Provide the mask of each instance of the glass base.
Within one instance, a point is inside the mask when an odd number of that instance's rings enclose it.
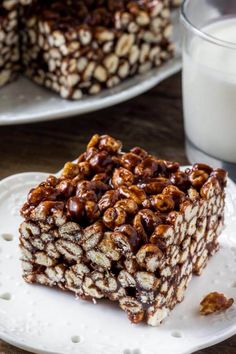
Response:
[[[212,167],[225,169],[229,173],[229,177],[235,181],[236,183],[236,164],[230,163],[216,159],[200,150],[187,139],[186,140],[186,152],[188,159],[192,165],[193,164],[199,162],[205,163],[211,165]]]

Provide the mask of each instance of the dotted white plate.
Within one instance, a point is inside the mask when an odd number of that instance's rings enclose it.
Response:
[[[220,239],[221,243],[221,249],[210,261],[208,266],[201,277],[194,277],[188,288],[184,302],[176,307],[171,314],[160,327],[153,328],[144,324],[136,325],[130,324],[124,312],[119,309],[117,305],[102,300],[97,304],[76,300],[73,295],[57,290],[35,285],[27,285],[22,279],[19,259],[20,255],[18,244],[18,228],[21,221],[19,214],[19,208],[25,200],[28,190],[44,179],[48,174],[36,173],[27,173],[12,176],[0,182],[0,332],[0,338],[19,347],[37,353],[76,354],[165,354],[186,354],[222,341],[236,333],[236,306],[231,307],[227,312],[206,317],[201,317],[198,312],[199,303],[206,294],[212,291],[219,291],[236,300],[236,192],[236,186],[230,180],[227,190],[226,217],[226,227]]]
[[[57,95],[52,92],[33,83],[28,79],[21,77],[16,81],[0,89],[0,125],[5,125],[27,123],[57,119],[75,115],[79,115],[104,108],[120,103],[135,97],[147,91],[168,77],[178,72],[181,68],[180,41],[181,33],[179,21],[178,11],[173,13],[174,23],[174,32],[175,36],[174,41],[177,47],[176,57],[164,65],[159,69],[153,69],[149,72],[145,74],[136,76],[122,83],[114,89],[108,89],[97,95],[92,97],[88,96],[79,101],[70,101],[62,99]]]

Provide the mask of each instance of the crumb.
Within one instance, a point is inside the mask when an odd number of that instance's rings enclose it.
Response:
[[[201,301],[200,306],[200,314],[205,316],[208,315],[215,313],[215,312],[224,311],[231,307],[234,303],[234,299],[230,298],[231,299],[227,299],[225,295],[217,292],[214,292],[210,293]]]

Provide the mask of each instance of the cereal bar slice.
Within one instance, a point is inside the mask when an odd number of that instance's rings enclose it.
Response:
[[[24,9],[23,51],[23,60],[26,74],[37,83],[57,92],[64,98],[78,100],[86,94],[93,95],[98,93],[105,88],[111,88],[127,78],[139,73],[145,73],[153,67],[159,67],[173,56],[174,48],[170,38],[172,31],[170,16],[169,0],[138,1],[122,0],[117,1],[103,0],[98,8],[96,1],[65,0],[61,1],[52,0],[45,2],[35,2],[29,7]]]
[[[2,0],[0,3],[0,88],[6,84],[14,79],[19,69],[19,44],[18,21],[18,0]]]
[[[30,191],[21,212],[24,220],[20,227],[20,243],[24,280],[30,283],[38,283],[71,291],[83,300],[94,300],[105,298],[118,302],[133,323],[144,321],[153,326],[160,324],[177,303],[181,302],[193,274],[201,274],[209,259],[219,248],[218,237],[221,232],[224,221],[225,190],[227,175],[224,170],[212,168],[204,164],[196,164],[182,172],[178,163],[166,161],[151,155],[141,148],[136,147],[127,152],[122,152],[121,142],[109,136],[95,135],[89,143],[86,150],[75,162],[66,164],[60,176],[49,176],[46,181]]]

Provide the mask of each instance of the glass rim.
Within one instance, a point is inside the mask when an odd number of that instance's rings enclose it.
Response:
[[[184,0],[181,6],[180,13],[180,18],[182,22],[186,27],[188,29],[203,39],[216,45],[228,48],[228,49],[232,49],[236,50],[236,43],[231,42],[220,39],[209,34],[203,31],[199,28],[191,21],[190,21],[189,17],[187,13],[187,9],[186,8],[189,3],[192,0]],[[200,0],[198,1],[202,1],[204,0]]]

